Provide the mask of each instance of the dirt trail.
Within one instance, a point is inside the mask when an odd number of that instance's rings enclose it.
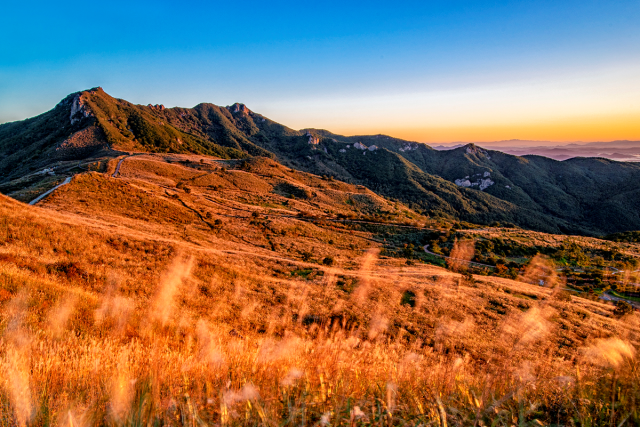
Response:
[[[72,177],[67,177],[62,183],[57,185],[53,188],[47,191],[36,198],[30,202],[29,201],[29,205],[34,205],[41,200],[63,185],[67,184],[71,181]]]
[[[127,157],[129,157],[129,155],[128,155],[119,160],[119,161],[113,174],[112,177],[115,178],[118,176],[120,168],[122,164]]]
[[[634,307],[636,309],[640,310],[640,303],[635,301],[615,296],[609,293],[609,291],[608,291],[601,293],[600,299],[607,301],[623,301],[628,303]]]
[[[131,153],[124,155],[123,159],[120,159],[116,167],[115,171],[112,175],[113,178],[117,178],[119,174],[120,168],[122,164],[127,158],[135,156],[149,154],[147,153]]]

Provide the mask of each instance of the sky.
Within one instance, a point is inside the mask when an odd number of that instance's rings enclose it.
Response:
[[[22,0],[4,4],[0,24],[0,123],[25,119],[49,110],[68,94],[100,85],[110,95],[140,104],[191,107],[205,101],[224,106],[240,101],[252,110],[295,129],[324,128],[343,135],[384,134],[425,143],[512,140],[577,141],[640,140],[640,1],[545,1],[325,1],[321,2],[261,1],[124,1],[67,3]]]

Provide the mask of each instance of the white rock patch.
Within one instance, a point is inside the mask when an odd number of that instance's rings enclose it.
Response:
[[[80,94],[79,94],[74,97],[71,108],[70,115],[70,121],[71,125],[73,125],[81,120],[83,116],[85,118],[92,115],[86,108],[84,104]],[[78,112],[82,114],[82,117],[77,117]]]
[[[486,171],[482,176],[484,178],[479,178],[474,181],[471,181],[469,175],[461,179],[457,179],[453,182],[457,185],[463,187],[476,187],[482,191],[495,183],[495,182],[491,180],[490,176],[490,172]],[[474,177],[481,175],[479,174],[475,174]]]

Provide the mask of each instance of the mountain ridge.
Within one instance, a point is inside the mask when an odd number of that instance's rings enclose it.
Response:
[[[436,150],[422,143],[407,141],[385,135],[342,136],[323,129],[295,130],[271,120],[240,103],[224,107],[209,103],[201,103],[192,108],[136,105],[110,96],[100,87],[68,95],[50,111],[23,121],[0,125],[0,191],[10,193],[16,182],[36,170],[60,167],[54,165],[100,155],[117,155],[122,152],[194,153],[228,159],[260,156],[274,159],[289,167],[367,187],[384,196],[401,201],[427,215],[484,224],[499,222],[513,224],[533,230],[594,235],[640,229],[640,193],[632,183],[640,181],[640,165],[596,159],[574,159],[562,162],[538,156],[515,156],[469,144],[446,151]]]

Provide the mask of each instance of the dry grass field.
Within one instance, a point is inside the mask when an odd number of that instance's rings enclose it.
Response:
[[[425,264],[408,265],[402,259],[379,256],[384,238],[352,223],[337,221],[337,216],[359,220],[378,218],[398,223],[424,225],[428,220],[402,205],[382,199],[368,190],[291,170],[269,160],[223,161],[199,156],[141,155],[125,158],[115,179],[116,160],[110,161],[105,173],[81,173],[34,208],[0,195],[0,426],[90,425],[189,426],[255,425],[278,426],[299,425],[528,426],[533,425],[610,426],[639,425],[640,382],[636,352],[640,342],[640,318],[636,313],[617,318],[611,305],[562,294],[551,279],[548,288],[529,284],[549,270],[533,262],[521,280],[467,275]]]

